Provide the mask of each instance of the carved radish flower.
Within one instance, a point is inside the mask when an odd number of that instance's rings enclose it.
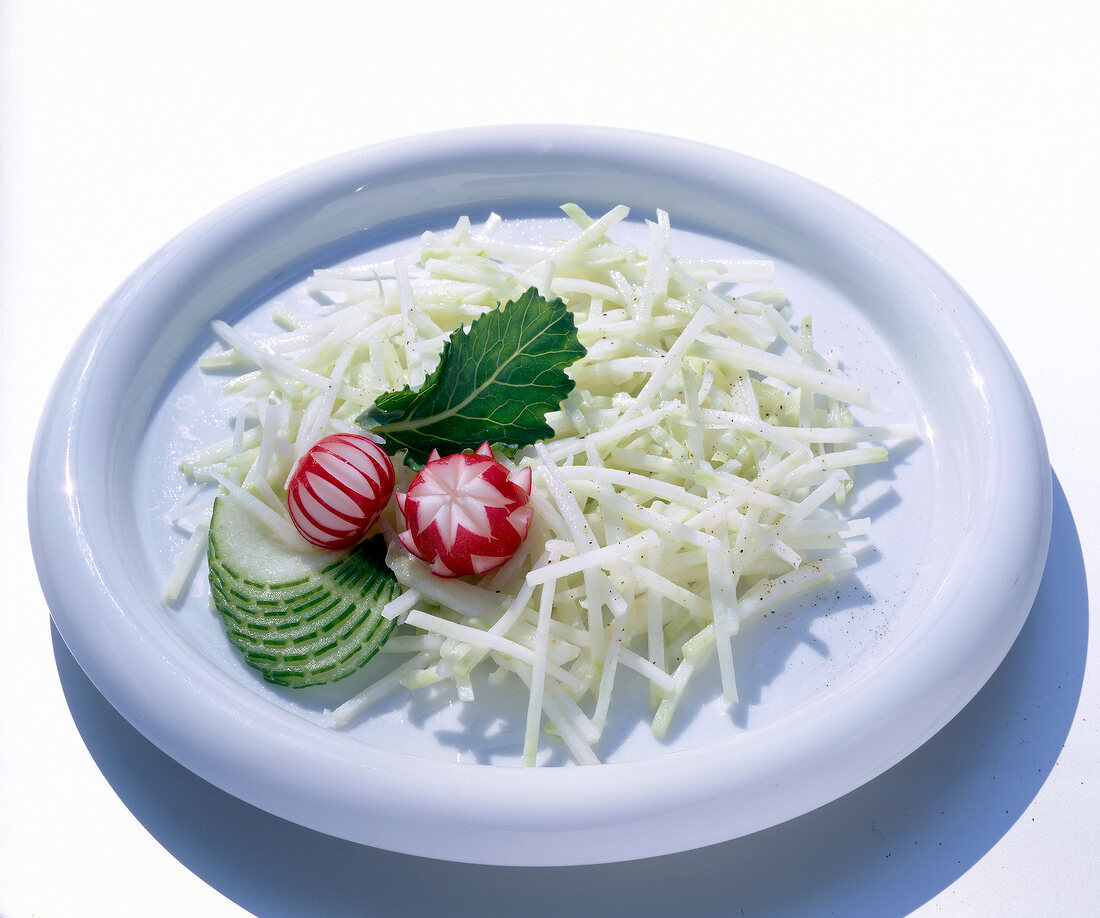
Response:
[[[293,524],[307,541],[326,549],[348,548],[359,542],[376,521],[392,495],[395,482],[393,464],[383,449],[371,439],[353,434],[336,434],[321,439],[305,454],[293,473],[288,488],[288,507]]]
[[[407,492],[397,494],[397,500],[408,527],[398,538],[410,553],[430,564],[433,573],[442,577],[481,574],[500,566],[514,554],[526,537],[533,512],[527,505],[531,489],[531,469],[526,467],[512,474],[496,460],[488,443],[483,443],[474,454],[458,453],[441,458],[436,450],[432,452],[427,463],[411,482]]]

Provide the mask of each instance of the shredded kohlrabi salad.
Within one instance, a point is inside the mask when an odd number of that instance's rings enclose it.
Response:
[[[354,421],[384,392],[423,385],[451,332],[529,289],[565,301],[587,353],[567,370],[576,388],[547,419],[554,436],[500,459],[511,469],[532,467],[532,519],[527,537],[510,561],[481,577],[442,579],[394,537],[403,525],[392,501],[379,523],[389,545],[386,562],[404,590],[383,612],[399,624],[382,649],[409,657],[325,716],[333,727],[347,726],[393,692],[452,682],[461,701],[477,705],[473,676],[477,670],[527,696],[522,761],[534,765],[543,735],[558,738],[578,764],[599,762],[600,739],[617,702],[614,690],[627,669],[649,681],[652,733],[663,739],[691,680],[715,657],[723,697],[732,703],[739,697],[732,646],[745,623],[819,589],[857,566],[848,540],[868,536],[870,522],[841,513],[857,466],[887,460],[884,443],[916,435],[912,426],[857,426],[849,407],[875,410],[867,388],[841,373],[838,356],[818,348],[809,316],[796,318],[767,261],[695,259],[673,254],[669,216],[658,210],[643,247],[615,242],[615,227],[629,215],[622,205],[594,219],[574,204],[561,208],[576,226],[560,237],[521,243],[506,241],[498,215],[478,225],[463,217],[448,232],[426,232],[412,252],[382,263],[316,271],[309,284],[317,314],[298,317],[278,308],[272,316],[284,332],[256,339],[219,320],[212,329],[226,349],[201,361],[201,369],[230,375],[224,391],[239,402],[230,437],[185,460],[181,469],[194,486],[173,511],[174,522],[191,535],[166,587],[167,600],[176,602],[205,555],[210,504],[216,491],[249,512],[276,540],[292,546],[301,542],[286,513],[286,484],[299,459],[325,435],[364,432]],[[413,472],[395,463],[405,486]]]

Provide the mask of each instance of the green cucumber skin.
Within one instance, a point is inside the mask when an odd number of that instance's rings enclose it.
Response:
[[[327,684],[351,676],[374,656],[395,628],[396,622],[381,615],[382,608],[403,591],[385,564],[385,543],[380,535],[368,540],[309,576],[278,584],[249,580],[247,571],[236,570],[219,549],[215,511],[208,544],[209,578],[214,603],[221,615],[230,641],[241,651],[249,665],[260,671],[264,679],[275,684],[297,688]]]

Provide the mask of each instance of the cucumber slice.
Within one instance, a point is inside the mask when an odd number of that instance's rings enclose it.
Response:
[[[381,615],[382,608],[403,590],[385,564],[386,547],[381,535],[364,541],[349,552],[307,550],[299,552],[278,544],[247,512],[221,496],[215,502],[210,528],[208,552],[211,590],[215,604],[224,621],[229,639],[267,681],[296,688],[330,683],[351,675],[372,658],[394,629],[396,622]]]

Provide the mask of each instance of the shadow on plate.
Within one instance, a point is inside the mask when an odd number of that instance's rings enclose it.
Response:
[[[55,655],[65,695],[76,725],[100,769],[130,811],[169,852],[205,882],[258,917],[445,914],[452,918],[521,912],[531,918],[566,914],[716,916],[763,914],[801,918],[830,914],[906,915],[948,887],[991,849],[1024,812],[1052,769],[1072,724],[1084,676],[1088,626],[1088,596],[1081,548],[1066,497],[1055,479],[1053,528],[1048,561],[1035,603],[1019,639],[990,681],[961,713],[925,745],[877,779],[810,814],[744,838],[694,851],[636,862],[567,868],[511,868],[462,865],[390,853],[338,840],[269,815],[207,784],[151,745],[113,709],[88,680],[54,631]],[[249,851],[247,872],[240,869],[241,851]]]

